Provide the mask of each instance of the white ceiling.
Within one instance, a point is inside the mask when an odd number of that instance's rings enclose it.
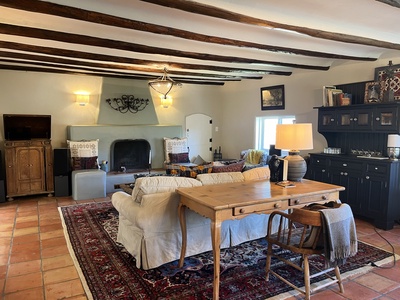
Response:
[[[166,66],[171,77],[178,81],[208,84],[221,84],[229,80],[260,79],[265,76],[289,76],[294,70],[309,69],[328,70],[331,66],[352,60],[375,60],[387,52],[400,51],[400,36],[397,23],[400,19],[399,0],[338,0],[332,1],[310,0],[201,0],[196,2],[180,0],[84,0],[56,0],[48,1],[26,0],[0,0],[0,69],[11,69],[50,72],[87,74],[127,78],[150,79],[159,76]],[[146,31],[149,24],[164,30],[161,34]],[[78,11],[68,9],[68,7],[83,9]],[[271,52],[272,47],[283,47]],[[111,16],[119,17],[108,22]],[[40,31],[30,31],[36,27]]]

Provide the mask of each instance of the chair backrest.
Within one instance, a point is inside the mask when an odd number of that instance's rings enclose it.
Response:
[[[288,214],[283,212],[277,211],[271,214],[270,223],[275,216],[280,216],[278,231],[279,232],[273,233],[269,231],[267,239],[272,242],[289,249],[293,251],[296,249],[298,250],[304,248],[304,252],[311,252],[316,250],[320,244],[322,231],[322,216],[320,212],[312,210],[294,208],[292,213]]]

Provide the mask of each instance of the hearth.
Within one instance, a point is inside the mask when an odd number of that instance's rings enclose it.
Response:
[[[116,140],[111,144],[110,155],[110,172],[129,173],[148,171],[151,167],[151,147],[148,141],[144,139],[124,139],[120,140]]]

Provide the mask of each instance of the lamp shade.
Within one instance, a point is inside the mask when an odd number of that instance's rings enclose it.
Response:
[[[400,147],[400,135],[394,134],[389,134],[388,136],[387,147]]]
[[[299,124],[278,124],[276,127],[276,139],[275,148],[280,149],[293,150],[297,152],[300,150],[306,150],[313,149],[313,144],[312,123],[301,123]]]
[[[88,104],[89,102],[89,100],[90,94],[87,92],[80,91],[75,93],[76,101],[80,106],[84,106]]]

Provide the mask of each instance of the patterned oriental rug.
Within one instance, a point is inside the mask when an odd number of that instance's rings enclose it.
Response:
[[[118,226],[118,213],[113,207],[110,201],[105,202],[84,204],[59,208],[63,223],[65,235],[72,256],[74,260],[89,299],[139,299],[143,300],[166,299],[212,299],[213,275],[213,266],[212,253],[208,252],[185,259],[184,268],[178,269],[176,261],[151,270],[142,270],[135,267],[135,259],[116,241]],[[266,248],[267,244],[264,238],[227,249],[221,249],[221,256],[220,299],[227,299],[283,299],[297,293],[271,275],[269,283],[265,279]],[[378,265],[390,262],[393,258],[392,254],[369,245],[359,242],[359,250],[357,255],[349,259],[341,269],[342,277],[367,271],[373,268],[367,264],[374,262]],[[301,283],[303,279],[302,274],[275,261],[272,268],[279,268],[280,272],[284,272]],[[323,260],[313,259],[311,265],[323,265]],[[325,278],[316,278],[316,282]]]

